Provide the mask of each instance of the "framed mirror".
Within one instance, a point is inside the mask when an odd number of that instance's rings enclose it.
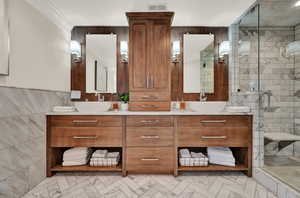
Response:
[[[9,28],[8,9],[8,1],[6,0],[0,0],[0,75],[9,75]]]
[[[117,36],[114,34],[87,34],[86,37],[86,93],[117,93]]]
[[[198,93],[202,92],[210,94],[214,93],[214,61],[215,63],[214,56],[214,52],[215,48],[214,43],[214,34],[184,34],[183,42],[184,44],[184,61],[183,66],[184,64],[184,70],[183,75],[184,73],[183,92],[186,93]]]

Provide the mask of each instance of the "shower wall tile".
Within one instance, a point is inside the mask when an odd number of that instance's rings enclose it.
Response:
[[[296,55],[295,58],[295,88],[294,95],[296,107],[295,108],[295,134],[300,135],[300,121],[299,123],[300,117],[300,55]],[[300,23],[299,25],[295,27],[295,39],[296,41],[300,41]],[[300,142],[296,142],[298,143],[295,143],[295,155],[299,157],[300,157]]]
[[[69,93],[63,92],[46,91],[38,90],[24,89],[4,87],[0,87],[0,130],[1,134],[0,147],[0,154],[1,158],[0,163],[0,197],[5,197],[14,198],[20,197],[42,181],[45,177],[46,157],[45,158],[46,132],[46,120],[45,113],[51,110],[53,106],[66,104],[69,100]]]

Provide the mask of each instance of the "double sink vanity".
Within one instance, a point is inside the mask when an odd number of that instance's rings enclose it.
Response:
[[[188,103],[189,110],[183,111],[155,112],[111,111],[101,112],[101,103],[96,102],[79,104],[77,106],[78,112],[64,113],[58,113],[52,112],[47,115],[47,175],[51,177],[53,173],[63,171],[120,171],[124,176],[131,173],[162,173],[178,175],[178,172],[185,171],[243,171],[250,177],[252,173],[252,116],[247,113],[232,113],[225,110],[223,102],[197,103]],[[71,147],[83,147],[108,148],[122,152],[121,163],[115,167],[91,167],[87,165],[82,166],[66,167],[62,166],[62,152]],[[229,167],[218,165],[210,165],[206,167],[187,167],[179,166],[178,157],[178,150],[181,148],[187,148],[197,151],[205,151],[205,147],[215,146],[230,147],[236,159],[236,167]],[[91,106],[94,106],[94,111],[91,111]]]
[[[74,27],[72,33],[72,40],[80,43],[83,49],[80,57],[72,56],[71,89],[81,93],[72,99],[78,112],[51,112],[47,114],[47,176],[52,176],[55,172],[68,171],[119,171],[125,176],[131,173],[163,173],[177,176],[179,172],[188,171],[244,171],[248,176],[252,176],[252,115],[248,113],[233,113],[226,106],[229,94],[228,77],[228,57],[225,53],[220,56],[219,49],[222,43],[228,40],[228,27],[171,27],[172,20],[174,13],[170,12],[126,12],[129,27]],[[87,165],[73,166],[63,166],[63,152],[72,147],[90,147],[96,149],[106,149],[110,151],[118,151],[121,155],[120,163],[116,166],[91,166]],[[207,147],[230,147],[235,159],[235,166],[225,166],[213,164],[206,166],[181,166],[178,159],[180,149],[188,149],[193,152],[206,154]],[[116,94],[129,93],[129,111],[112,111],[108,110],[112,104],[120,100]],[[185,101],[186,107],[184,111],[174,110],[174,101]],[[97,102],[101,99],[107,102]]]

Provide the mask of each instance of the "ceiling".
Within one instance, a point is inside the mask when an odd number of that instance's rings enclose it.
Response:
[[[49,0],[57,10],[61,14],[74,26],[94,25],[105,26],[128,26],[127,21],[125,16],[125,12],[134,11],[149,11],[149,5],[164,5],[167,7],[167,11],[174,11],[175,15],[173,23],[173,26],[228,26],[234,22],[239,17],[256,1],[254,0],[108,0]]]
[[[297,0],[261,0],[260,3],[259,20],[260,26],[295,26],[299,24],[300,24],[300,7],[296,7],[294,6]],[[241,21],[241,25],[246,26],[257,26],[258,24],[258,9],[254,9],[244,16]]]

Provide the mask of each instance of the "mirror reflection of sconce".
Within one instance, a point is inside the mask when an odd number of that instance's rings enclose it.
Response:
[[[296,41],[289,43],[286,47],[282,47],[280,48],[280,52],[282,57],[287,58],[292,57],[290,56],[300,55],[300,41]]]
[[[70,44],[70,46],[72,57],[75,62],[80,62],[81,60],[82,55],[81,54],[81,45],[78,41],[72,40]]]
[[[172,62],[176,63],[179,62],[180,48],[180,41],[176,40],[178,41],[173,41],[172,46]]]
[[[121,62],[126,63],[128,62],[128,42],[126,41],[121,41],[120,44],[120,48]]]
[[[240,41],[242,40],[239,41],[238,54],[240,56],[246,56],[250,54],[251,45],[250,41]]]

